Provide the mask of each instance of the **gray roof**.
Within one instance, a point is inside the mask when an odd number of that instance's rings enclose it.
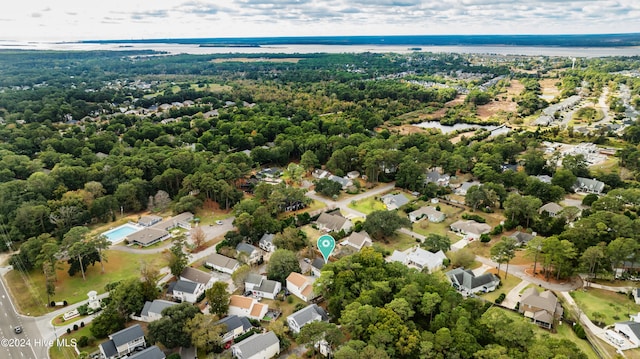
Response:
[[[154,345],[147,348],[128,357],[128,359],[165,359],[166,357],[165,355],[160,348]]]
[[[605,184],[603,182],[593,179],[578,177],[574,186],[575,189],[585,189],[596,192],[602,192],[604,189]]]
[[[544,183],[546,183],[550,184],[552,180],[552,177],[547,175],[538,175],[534,177],[538,179],[538,180]]]
[[[274,235],[275,234],[270,233],[266,233],[261,237],[260,242],[263,243],[273,243]]]
[[[333,175],[331,175],[327,178],[330,180],[340,184],[343,187],[345,187],[349,185],[349,182],[351,182],[349,179]]]
[[[517,231],[508,237],[515,239],[519,244],[525,244],[535,237],[533,234],[531,234],[524,232]]]
[[[127,236],[128,242],[136,242],[145,245],[158,241],[169,234],[166,230],[150,227],[146,227],[141,230],[133,233]]]
[[[339,215],[330,214],[326,213],[322,213],[318,218],[316,222],[321,225],[333,231],[340,231],[344,225],[348,220],[348,219]]]
[[[403,194],[399,193],[400,194],[388,194],[386,195],[381,197],[381,200],[384,200],[382,201],[391,205],[395,205],[397,208],[401,207],[406,204],[410,202],[409,201]]]
[[[319,270],[322,269],[325,264],[325,263],[324,259],[318,257],[314,259],[311,264],[312,266],[313,267]]]
[[[214,277],[210,274],[192,267],[185,267],[180,276],[186,280],[205,285]]]
[[[100,344],[102,351],[105,355],[107,357],[112,357],[118,354],[117,349],[114,344],[112,340],[108,340]]]
[[[142,225],[149,226],[154,223],[156,223],[162,220],[162,217],[155,215],[144,215],[146,216],[142,216],[138,221],[138,223]]]
[[[259,284],[261,285],[253,290],[255,290],[267,293],[273,293],[279,283],[279,282],[271,280],[265,279]]]
[[[181,292],[195,294],[198,284],[193,282],[182,280],[178,280],[173,286],[172,291],[179,291]]]
[[[258,249],[254,246],[253,245],[242,242],[236,246],[236,251],[241,252],[248,253],[246,254],[250,255],[255,251]]]
[[[153,302],[149,301],[145,302],[144,306],[141,312],[141,316],[148,316],[150,312],[151,313],[161,313],[164,308],[170,307],[174,305],[177,305],[177,303],[169,301],[156,299],[157,300],[151,301]]]
[[[249,273],[245,279],[245,283],[257,284],[258,286],[263,280],[263,276],[255,273]]]
[[[328,321],[328,317],[326,312],[322,308],[315,304],[310,304],[310,305],[290,315],[289,317],[292,317],[300,328],[306,324],[315,320],[319,317],[323,321]]]
[[[118,347],[122,345],[133,341],[139,338],[144,336],[143,330],[139,324],[136,324],[132,326],[121,330],[115,333],[110,335],[110,337],[116,347]]]
[[[235,267],[239,265],[239,262],[235,259],[224,256],[217,253],[212,254],[206,258],[206,262],[210,263],[217,266],[230,269],[234,269]]]
[[[219,325],[221,324],[225,326],[227,332],[233,331],[237,328],[242,327],[244,332],[252,327],[252,326],[246,317],[240,317],[236,315],[230,315],[214,323],[213,325]]]
[[[539,212],[540,213],[544,212],[555,213],[561,212],[563,208],[562,206],[558,204],[553,202],[550,202],[540,207]]]
[[[449,278],[450,278],[452,282],[465,289],[470,290],[492,283],[499,280],[494,274],[490,273],[486,273],[476,277],[472,270],[469,269],[465,270],[462,268],[457,268],[446,273]]]
[[[238,348],[242,354],[242,358],[249,358],[257,354],[266,348],[278,344],[279,346],[279,340],[276,335],[272,332],[268,332],[266,333],[253,335],[239,343],[234,345],[234,346]]]
[[[640,338],[640,323],[638,322],[631,321],[627,321],[618,323],[616,324],[620,324],[627,325],[635,335],[638,338]]]

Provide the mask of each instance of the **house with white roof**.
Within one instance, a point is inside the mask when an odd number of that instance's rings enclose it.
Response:
[[[341,242],[341,245],[347,245],[359,251],[366,246],[372,246],[372,241],[369,235],[364,231],[359,232],[353,232],[346,238]]]
[[[315,282],[316,278],[303,275],[299,273],[293,272],[286,278],[286,287],[289,292],[304,301],[307,302],[313,298],[314,298],[313,287],[313,283]]]
[[[254,335],[236,344],[231,347],[232,353],[235,358],[242,359],[267,359],[276,357],[280,352],[280,342],[276,335],[272,332],[266,332],[268,333]]]
[[[310,305],[292,314],[287,317],[287,322],[290,329],[294,334],[298,334],[305,325],[315,321],[328,321],[328,316],[326,312],[322,308],[315,304],[310,304]]]
[[[416,246],[406,251],[402,252],[395,250],[387,259],[388,262],[399,262],[407,266],[416,268],[422,271],[426,269],[430,272],[433,272],[443,267],[443,261],[447,258],[442,250],[434,253],[423,249],[417,246]]]
[[[236,295],[230,295],[230,301],[229,306],[228,315],[236,315],[242,317],[246,317],[258,320],[261,320],[267,314],[268,310],[268,306],[265,304],[259,303],[257,299],[253,298]]]
[[[206,258],[204,264],[205,266],[224,273],[232,274],[240,267],[240,263],[235,259],[227,257],[217,253],[213,253]]]
[[[430,222],[435,223],[439,223],[445,220],[446,215],[442,212],[437,210],[436,207],[430,206],[426,206],[418,209],[409,213],[409,218],[411,222],[415,222],[421,219],[426,217]]]
[[[281,282],[270,280],[265,276],[253,273],[249,273],[245,280],[245,291],[251,292],[253,296],[266,298],[271,299],[275,299],[275,298],[282,288]]]
[[[269,233],[265,233],[261,238],[259,241],[258,246],[263,250],[267,252],[272,252],[276,250],[276,246],[273,243],[274,238],[274,234]]]

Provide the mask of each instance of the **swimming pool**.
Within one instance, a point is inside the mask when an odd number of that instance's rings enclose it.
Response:
[[[102,234],[107,237],[110,242],[114,244],[122,241],[129,235],[136,232],[141,231],[142,227],[127,223],[103,233]]]

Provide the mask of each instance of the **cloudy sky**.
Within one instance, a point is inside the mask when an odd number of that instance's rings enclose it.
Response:
[[[0,15],[0,40],[17,40],[58,41],[88,39],[123,39],[201,37],[240,37],[333,35],[472,34],[536,34],[640,32],[640,0],[349,0],[53,0],[16,0],[4,5]]]

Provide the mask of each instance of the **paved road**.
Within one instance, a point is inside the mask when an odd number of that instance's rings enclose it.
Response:
[[[17,313],[14,307],[7,289],[2,278],[0,281],[0,312],[3,312],[0,316],[0,357],[10,359],[38,359],[33,347],[42,343],[40,334],[33,318],[23,316]],[[18,326],[22,326],[23,330],[22,334],[16,334],[13,329]]]
[[[381,194],[393,190],[395,187],[395,182],[392,182],[365,192],[338,201],[334,201],[318,194],[314,191],[310,191],[305,194],[310,198],[325,203],[330,208],[340,208],[346,216],[354,218],[357,217],[366,218],[366,214],[350,208],[348,206],[352,201],[356,201]]]

